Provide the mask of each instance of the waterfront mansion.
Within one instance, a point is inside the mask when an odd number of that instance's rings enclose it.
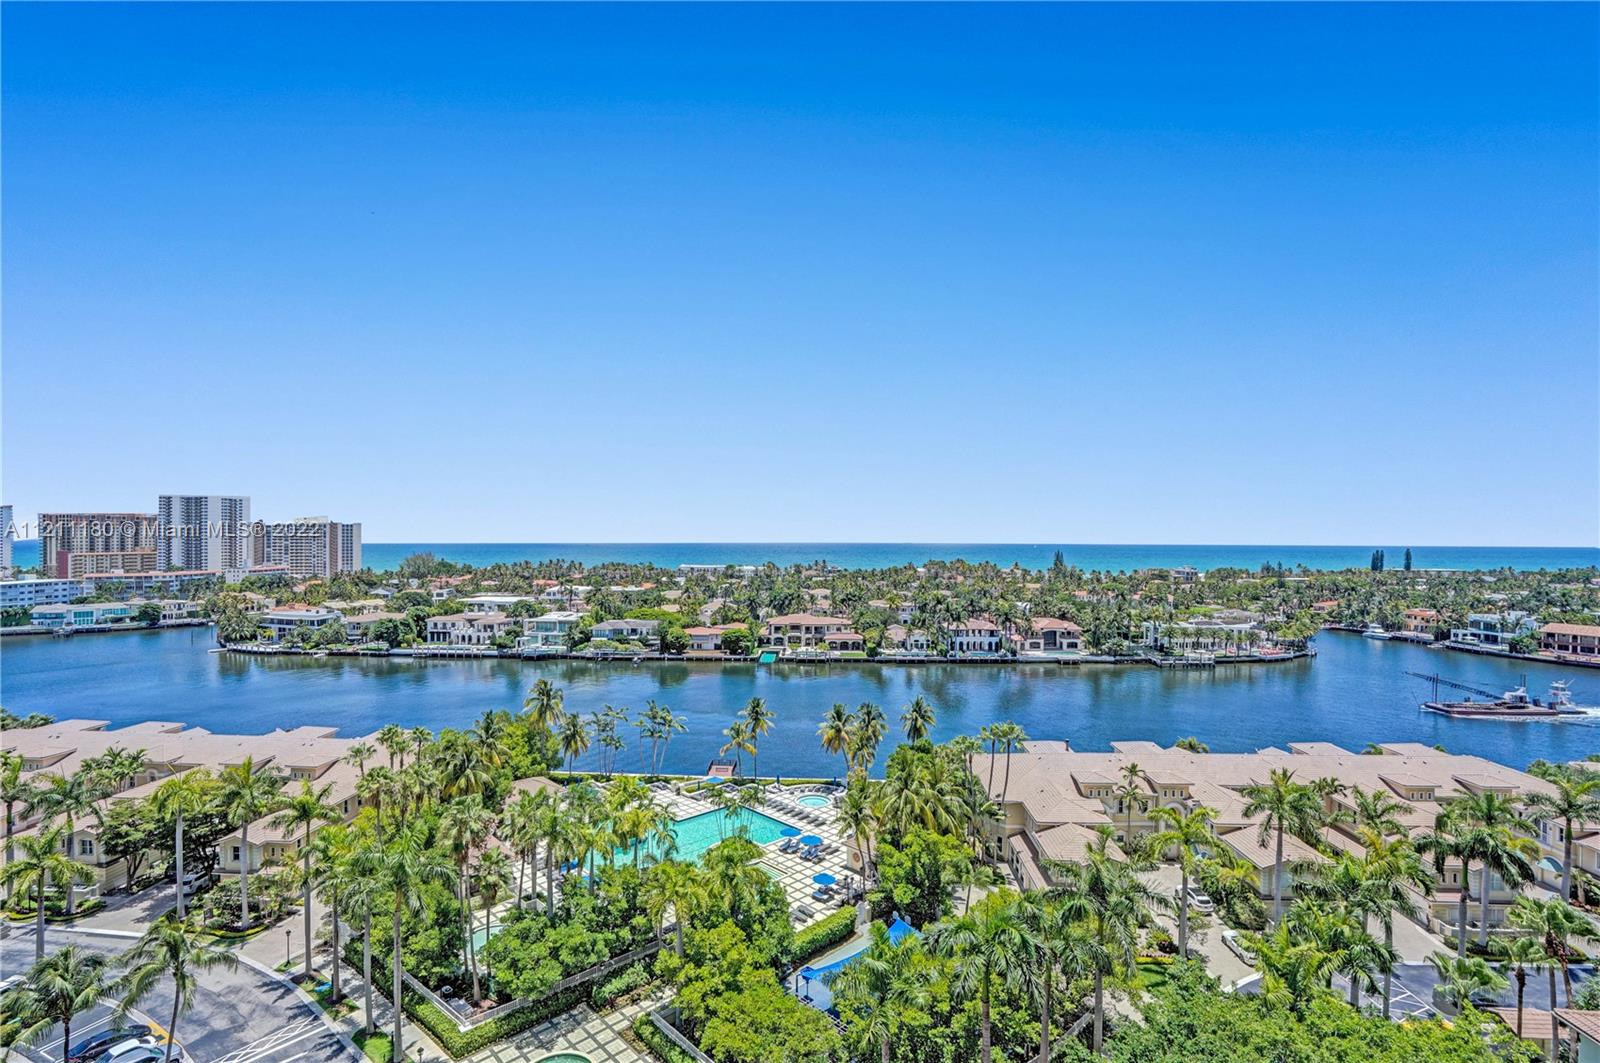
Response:
[[[1327,742],[1293,743],[1287,750],[1270,748],[1253,753],[1196,753],[1142,741],[1112,743],[1112,753],[1078,752],[1064,742],[1028,741],[1019,753],[975,756],[973,769],[1004,809],[1003,838],[997,824],[995,840],[1019,883],[1030,888],[1052,884],[1050,862],[1076,860],[1108,828],[1115,842],[1155,831],[1151,810],[1162,805],[1189,810],[1202,805],[1215,810],[1214,827],[1223,845],[1257,871],[1257,888],[1263,900],[1272,897],[1276,838],[1263,839],[1260,820],[1246,816],[1245,788],[1266,783],[1273,769],[1288,769],[1301,784],[1331,777],[1349,790],[1382,791],[1407,807],[1398,819],[1413,838],[1432,828],[1441,809],[1450,800],[1489,790],[1515,797],[1553,791],[1551,784],[1526,773],[1473,756],[1451,755],[1417,743],[1383,743],[1381,753],[1357,754]],[[1479,916],[1478,868],[1464,887],[1460,864],[1450,863],[1436,882],[1431,896],[1414,898],[1425,925],[1441,933],[1453,932],[1461,889],[1469,891],[1469,926],[1475,930]],[[1284,896],[1293,895],[1295,867],[1328,862],[1328,853],[1364,851],[1355,828],[1335,817],[1316,848],[1290,836],[1285,838]],[[1564,838],[1561,822],[1539,822],[1539,882],[1547,887],[1560,885]],[[1575,830],[1574,863],[1577,871],[1600,878],[1600,823]],[[1492,875],[1489,919],[1492,931],[1503,919],[1516,894]],[[1354,811],[1353,797],[1348,793],[1327,798],[1329,812]],[[1125,797],[1130,781],[1138,794]]]

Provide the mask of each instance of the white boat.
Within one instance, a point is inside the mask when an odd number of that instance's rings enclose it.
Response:
[[[1389,640],[1393,638],[1392,634],[1384,630],[1382,626],[1374,622],[1368,622],[1363,628],[1361,632],[1362,636],[1366,638],[1378,640]]]
[[[1573,712],[1579,712],[1600,713],[1600,706],[1589,706],[1577,704],[1573,699],[1568,681],[1562,680],[1556,680],[1551,683],[1547,696],[1546,701],[1551,708]]]

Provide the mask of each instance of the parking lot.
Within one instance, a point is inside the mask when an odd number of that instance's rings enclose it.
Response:
[[[1397,967],[1393,980],[1391,1015],[1397,1021],[1412,1017],[1426,1018],[1437,1014],[1433,1001],[1433,992],[1440,980],[1431,964],[1406,963]],[[1523,1008],[1528,1011],[1544,1011],[1550,1008],[1549,975],[1544,971],[1528,974]],[[1480,1005],[1516,1007],[1516,991],[1514,982],[1498,994],[1485,994],[1479,1001]],[[1574,990],[1593,974],[1593,966],[1572,967]],[[1258,976],[1239,986],[1239,992],[1252,993],[1259,991],[1260,981]],[[1334,979],[1334,990],[1347,997],[1350,983],[1341,976]],[[1566,1007],[1566,994],[1558,971],[1556,989],[1558,1006]],[[1381,1005],[1381,996],[1368,994],[1363,996],[1363,1005]]]

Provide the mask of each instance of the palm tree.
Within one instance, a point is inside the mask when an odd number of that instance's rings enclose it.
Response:
[[[846,760],[846,775],[850,771],[849,756],[852,733],[855,721],[853,714],[841,703],[836,702],[825,715],[818,729],[818,735],[825,752],[843,756]]]
[[[176,1032],[180,1015],[191,1006],[199,981],[197,973],[213,969],[234,969],[239,961],[233,952],[212,944],[208,934],[169,911],[152,924],[121,961],[128,969],[120,981],[122,1000],[119,1010],[124,1013],[145,998],[163,978],[171,978],[174,998],[167,1028],[166,1061],[170,1063],[177,1039]]]
[[[1311,787],[1295,782],[1293,771],[1277,768],[1270,772],[1268,784],[1247,786],[1241,791],[1248,801],[1242,815],[1249,819],[1261,816],[1261,840],[1263,844],[1269,835],[1275,835],[1275,847],[1273,897],[1273,923],[1281,921],[1283,909],[1284,838],[1286,833],[1298,835],[1313,831],[1321,815],[1321,802]]]
[[[28,809],[28,813],[37,812],[47,822],[60,821],[65,831],[65,844],[68,855],[75,857],[75,826],[78,816],[91,816],[100,818],[99,800],[106,792],[101,783],[91,771],[80,770],[69,775],[47,775],[36,788]],[[75,891],[68,888],[64,901],[66,914],[71,915],[75,909]]]
[[[1218,840],[1212,823],[1216,813],[1210,807],[1198,806],[1189,811],[1171,807],[1156,807],[1151,812],[1151,818],[1161,828],[1150,840],[1153,851],[1160,854],[1170,848],[1176,849],[1181,879],[1179,898],[1179,955],[1188,959],[1189,885],[1198,850],[1216,851]]]
[[[372,954],[372,926],[378,902],[382,899],[382,886],[375,874],[381,851],[381,843],[374,833],[362,829],[345,857],[345,865],[339,873],[344,884],[345,900],[349,909],[360,917],[362,924],[362,977],[364,988],[365,1015],[363,1029],[368,1036],[374,1031],[374,985],[371,966]]]
[[[1210,753],[1210,747],[1195,736],[1179,738],[1174,744],[1174,748],[1194,753]]]
[[[1036,996],[1040,1009],[1040,1038],[1037,1063],[1049,1063],[1051,1050],[1051,1024],[1053,996],[1058,981],[1068,985],[1082,971],[1092,966],[1088,959],[1092,950],[1085,928],[1074,919],[1069,909],[1047,894],[1035,892],[1023,896],[1023,915],[1032,933],[1036,948],[1035,967]]]
[[[978,999],[980,1005],[981,1063],[992,1062],[992,1030],[991,1007],[992,993],[997,981],[1006,986],[1021,986],[1026,980],[1036,947],[1032,934],[1021,914],[1018,895],[1009,890],[988,895],[963,915],[934,925],[927,935],[929,951],[950,961],[949,984],[952,997],[965,1000]]]
[[[376,755],[376,749],[373,744],[365,741],[358,741],[347,750],[343,759],[347,763],[354,764],[358,770],[358,779],[365,776],[365,763]]]
[[[1515,1033],[1520,1038],[1522,1034],[1525,989],[1529,972],[1536,972],[1547,965],[1548,959],[1544,944],[1540,939],[1531,936],[1514,938],[1506,943],[1506,960],[1512,969],[1512,978],[1516,987],[1516,1012]],[[1552,985],[1552,1002],[1555,999]]]
[[[65,1059],[71,1042],[72,1020],[77,1014],[94,1006],[106,988],[107,959],[99,955],[82,951],[75,945],[69,945],[35,961],[17,990],[19,997],[16,1013],[27,1017],[29,1024],[14,1035],[13,1044],[28,1045],[40,1039],[58,1023],[62,1026],[61,1038],[62,1054]]]
[[[278,810],[284,777],[268,767],[257,771],[253,757],[247,756],[241,763],[224,768],[220,775],[217,797],[219,807],[229,821],[239,827],[241,839],[240,852],[239,885],[241,910],[240,927],[250,927],[249,889],[250,860],[249,831],[251,823]]]
[[[500,829],[501,836],[518,856],[515,889],[516,907],[520,909],[523,905],[525,874],[531,866],[536,868],[539,842],[538,827],[541,810],[554,800],[549,791],[542,789],[534,791],[523,791],[506,806]]]
[[[1474,995],[1484,991],[1495,991],[1505,988],[1508,984],[1507,980],[1492,969],[1484,959],[1477,957],[1457,957],[1441,952],[1434,952],[1429,957],[1438,977],[1439,992],[1459,1010],[1470,1006]]]
[[[1449,811],[1471,825],[1468,857],[1480,864],[1480,947],[1487,947],[1492,875],[1498,876],[1507,887],[1513,889],[1534,877],[1533,861],[1538,858],[1538,845],[1528,836],[1534,829],[1532,822],[1523,815],[1512,798],[1492,791],[1484,791],[1451,803]]]
[[[547,679],[541,678],[535,682],[524,702],[524,708],[534,726],[546,735],[552,734],[564,715],[563,703],[564,699],[563,691],[555,686]]]
[[[935,715],[933,707],[922,695],[919,695],[902,710],[901,722],[908,741],[913,743],[926,739],[933,729],[935,722]]]
[[[1572,982],[1570,968],[1572,953],[1570,939],[1575,936],[1591,936],[1596,932],[1593,923],[1568,903],[1558,898],[1540,900],[1524,895],[1517,898],[1508,912],[1508,923],[1512,926],[1527,931],[1542,941],[1546,954],[1553,962],[1550,971],[1552,1009],[1555,1001],[1555,968],[1559,966],[1564,984],[1567,1007],[1571,1006]]]
[[[1416,846],[1420,853],[1430,856],[1435,878],[1442,881],[1447,867],[1452,862],[1460,867],[1460,880],[1457,895],[1457,959],[1466,959],[1467,911],[1469,896],[1468,865],[1474,853],[1475,836],[1472,829],[1447,807],[1435,817],[1435,825],[1431,830],[1417,839]]]
[[[439,852],[427,844],[423,824],[400,826],[386,845],[374,854],[371,871],[374,882],[392,899],[392,984],[391,1001],[402,1001],[403,985],[403,956],[402,925],[404,913],[423,911],[422,888],[430,882],[450,880],[451,872],[449,864]],[[392,1059],[403,1057],[402,1025],[404,1013],[402,1007],[393,1007]]]
[[[836,821],[841,834],[856,848],[858,859],[862,868],[864,885],[870,886],[873,878],[871,844],[873,835],[877,828],[877,816],[868,780],[857,779],[848,786],[840,803]]]
[[[1548,780],[1555,788],[1554,793],[1533,795],[1525,800],[1526,809],[1542,818],[1560,820],[1563,826],[1563,859],[1561,897],[1571,902],[1573,896],[1573,832],[1575,824],[1600,821],[1600,775],[1586,773],[1581,777],[1559,776]]]
[[[478,893],[483,902],[485,943],[490,935],[492,910],[498,901],[513,885],[509,859],[503,851],[497,848],[490,848],[480,855],[474,876]],[[491,985],[493,984],[493,972],[485,960],[485,974]]]
[[[12,840],[15,824],[15,808],[19,803],[25,807],[31,802],[34,794],[34,785],[31,779],[24,779],[21,774],[23,758],[12,751],[2,751],[0,755],[0,803],[4,804],[5,823],[4,828],[4,865],[11,863]]]
[[[36,960],[44,958],[46,891],[53,883],[69,892],[73,884],[85,884],[93,880],[93,872],[63,852],[62,839],[64,828],[55,827],[15,839],[22,851],[21,856],[5,865],[2,874],[9,890],[33,891],[36,905]]]
[[[300,847],[302,855],[302,897],[304,912],[304,952],[305,976],[309,981],[312,974],[312,889],[313,879],[311,867],[312,851],[311,840],[312,832],[319,824],[337,822],[340,813],[328,802],[332,788],[331,783],[315,789],[309,780],[303,781],[300,791],[282,802],[281,810],[270,825],[290,836],[297,829],[303,832]]]
[[[753,774],[759,779],[758,743],[760,738],[770,732],[776,717],[775,710],[771,709],[763,698],[752,697],[742,711],[742,719],[745,725],[745,734],[748,744],[748,749],[753,759]]]
[[[1013,750],[1021,747],[1028,737],[1023,728],[1013,721],[1007,721],[1000,724],[998,730],[999,737],[1004,746],[1005,770],[1000,800],[1001,808],[1004,809],[1009,787],[1009,777]]]
[[[433,734],[427,727],[417,726],[404,733],[404,738],[408,740],[413,753],[414,763],[422,758],[424,751],[433,740]]]
[[[851,1028],[860,1041],[857,1051],[863,1055],[875,1045],[879,1050],[882,1063],[890,1063],[892,1045],[907,1015],[927,1009],[934,974],[916,937],[906,937],[897,944],[890,940],[887,929],[880,921],[871,925],[869,946],[850,963],[824,977],[836,1004],[859,1016],[859,1022]]]
[[[683,954],[683,940],[685,927],[693,910],[704,898],[704,886],[701,874],[694,865],[681,861],[668,859],[657,864],[646,879],[646,888],[657,897],[660,904],[659,911],[664,915],[666,905],[672,908],[675,927],[675,951],[680,958]]]
[[[1258,969],[1262,972],[1262,997],[1301,1016],[1311,999],[1327,992],[1338,958],[1318,941],[1302,937],[1284,920],[1268,934],[1247,933],[1244,937],[1247,946],[1256,957]]]
[[[742,719],[737,719],[721,733],[729,740],[719,748],[719,755],[725,755],[732,751],[735,756],[735,774],[742,775],[742,754],[748,752],[753,754],[756,748],[748,726]]]
[[[1359,829],[1367,829],[1383,837],[1390,837],[1405,833],[1405,828],[1399,817],[1414,810],[1411,806],[1396,800],[1382,789],[1366,790],[1356,786],[1351,793],[1354,806],[1352,824]]]
[[[1112,792],[1127,815],[1123,842],[1132,853],[1133,834],[1132,829],[1135,810],[1144,804],[1149,791],[1143,782],[1142,772],[1136,763],[1130,763],[1123,766],[1120,771],[1122,781]]]
[[[355,841],[348,829],[342,826],[329,826],[318,831],[313,840],[311,870],[317,895],[325,901],[329,911],[332,956],[331,991],[335,1003],[343,998],[341,983],[342,957],[339,932],[341,902],[355,886],[350,876],[351,858],[355,851]]]
[[[450,852],[456,864],[457,889],[462,915],[462,950],[463,966],[472,975],[474,1000],[482,1000],[481,987],[472,940],[472,907],[468,868],[473,850],[489,836],[493,827],[493,817],[477,795],[470,795],[447,805],[439,819],[439,839]],[[575,715],[566,719],[582,719]]]
[[[875,758],[877,749],[887,731],[887,722],[881,707],[872,703],[862,703],[857,708],[852,732],[850,753],[857,770],[864,773],[869,770]]]
[[[174,843],[176,910],[180,919],[185,916],[184,855],[183,830],[186,817],[203,811],[211,802],[215,786],[215,779],[208,770],[197,768],[166,779],[156,788],[151,799],[154,807],[159,814],[172,817],[174,824]]]
[[[390,723],[381,728],[375,736],[378,745],[382,746],[388,754],[388,768],[395,771],[397,755],[403,767],[404,752],[408,741],[406,733],[398,724]]]
[[[1384,928],[1384,946],[1392,951],[1395,914],[1411,915],[1414,907],[1411,897],[1412,890],[1431,895],[1434,880],[1428,873],[1416,848],[1407,837],[1387,838],[1368,826],[1362,830],[1362,840],[1366,851],[1360,865],[1359,907],[1363,916],[1374,915]],[[1393,968],[1385,968],[1382,990],[1384,1018],[1391,1016]]]
[[[574,760],[588,750],[590,743],[590,736],[588,726],[583,717],[577,714],[569,714],[562,718],[559,739],[559,747],[570,771]]]

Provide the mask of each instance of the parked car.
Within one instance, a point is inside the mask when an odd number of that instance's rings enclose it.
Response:
[[[12,974],[0,979],[0,994],[11,991],[24,983],[25,977],[20,974]]]
[[[1243,944],[1238,931],[1231,929],[1223,930],[1221,937],[1224,945],[1246,964],[1253,967],[1256,965],[1256,956]]]
[[[1216,910],[1211,897],[1192,885],[1187,891],[1187,899],[1190,910],[1205,915],[1210,915]]]
[[[125,1039],[114,1044],[95,1058],[94,1063],[142,1063],[147,1060],[163,1058],[165,1051],[165,1042],[152,1034]],[[178,1059],[178,1054],[175,1047],[173,1059]],[[155,1055],[148,1055],[153,1050]]]
[[[115,1057],[107,1063],[163,1063],[167,1058],[166,1045],[163,1043],[150,1045],[139,1045],[124,1054]],[[173,1046],[170,1059],[175,1063],[179,1063],[187,1059],[180,1048]]]
[[[191,896],[210,885],[211,879],[209,873],[201,871],[192,871],[186,873],[183,880],[183,893],[186,897]]]
[[[152,1032],[149,1026],[142,1024],[131,1025],[108,1028],[83,1039],[69,1050],[65,1058],[65,1063],[91,1063],[110,1049],[124,1042],[149,1036]]]

